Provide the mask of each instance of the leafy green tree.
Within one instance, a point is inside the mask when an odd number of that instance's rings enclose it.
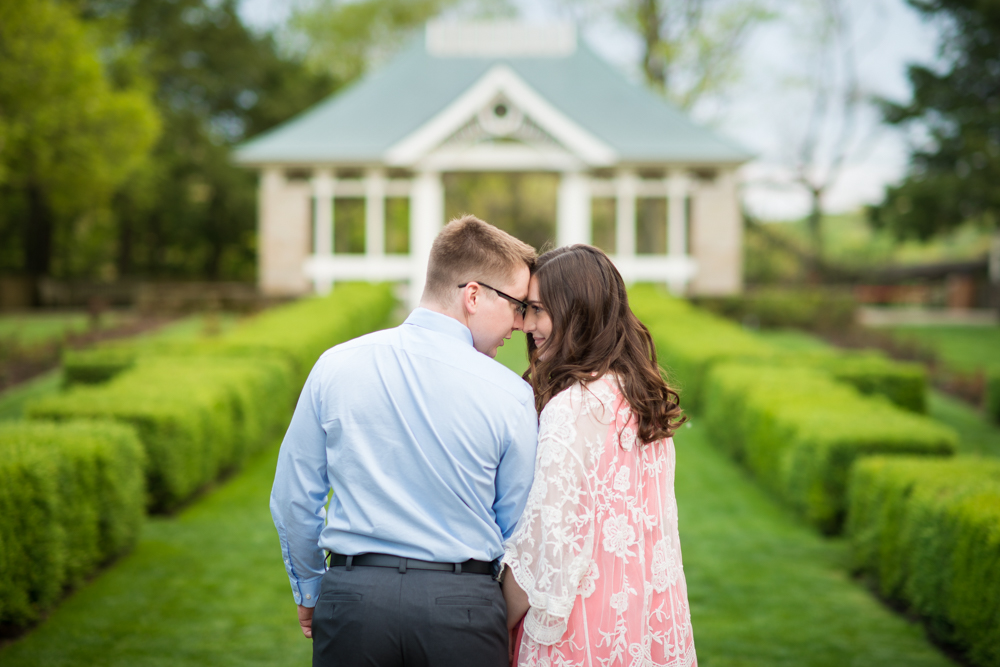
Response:
[[[271,34],[255,34],[240,21],[235,0],[83,0],[80,4],[81,15],[94,22],[112,22],[118,26],[117,43],[141,55],[140,67],[153,82],[155,100],[165,128],[146,167],[133,175],[116,196],[114,208],[117,230],[117,266],[119,275],[136,276],[251,280],[255,273],[256,175],[231,163],[230,152],[233,144],[278,124],[332,92],[342,83],[326,73],[311,72],[298,58],[284,54]]]
[[[749,37],[757,26],[775,17],[768,0],[617,0],[610,4],[617,19],[640,38],[642,45],[641,66],[647,83],[683,109],[690,109],[701,100],[722,94],[741,78],[740,57]]]
[[[107,247],[99,240],[107,226],[107,208],[118,186],[140,168],[159,131],[159,119],[143,86],[116,87],[106,74],[99,36],[78,20],[72,7],[50,0],[27,2],[1,0],[0,9],[0,207],[0,267],[36,278],[53,274],[54,258],[63,255],[62,272],[81,268],[78,258],[97,243],[97,263]]]
[[[362,0],[355,2],[340,0],[318,0],[307,5],[299,5],[288,20],[291,38],[305,54],[307,62],[316,70],[330,72],[337,80],[350,81],[361,75],[373,64],[384,60],[400,47],[414,30],[446,9],[457,5],[462,0]]]
[[[910,65],[909,76],[913,91],[912,98],[907,104],[882,103],[885,119],[893,125],[915,127],[928,138],[913,150],[909,169],[901,183],[888,188],[883,203],[870,209],[870,219],[875,227],[887,229],[900,238],[912,237],[925,240],[971,221],[995,229],[1000,218],[1000,104],[1000,4],[991,0],[909,0],[910,4],[927,16],[941,20],[947,26],[941,54],[945,58],[946,68]]]

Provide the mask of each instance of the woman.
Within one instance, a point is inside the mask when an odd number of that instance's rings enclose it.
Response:
[[[678,536],[676,503],[673,489],[675,460],[672,433],[684,422],[677,393],[662,380],[649,331],[632,315],[621,276],[604,252],[588,245],[575,245],[546,252],[539,259],[529,285],[528,308],[523,328],[527,335],[530,364],[525,377],[533,387],[540,416],[539,441],[533,487],[517,529],[505,548],[504,590],[517,665],[697,665]]]

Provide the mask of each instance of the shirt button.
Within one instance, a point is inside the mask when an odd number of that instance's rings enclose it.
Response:
[[[307,594],[306,597],[306,599],[311,599],[311,594]]]

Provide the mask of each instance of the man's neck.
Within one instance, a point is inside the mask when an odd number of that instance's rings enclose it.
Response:
[[[446,316],[455,320],[468,328],[467,314],[458,306],[447,307],[432,301],[421,300],[418,306],[439,314]]]

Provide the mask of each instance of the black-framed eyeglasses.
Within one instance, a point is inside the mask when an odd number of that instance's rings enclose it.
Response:
[[[503,298],[516,305],[516,310],[517,314],[523,317],[526,314],[528,303],[514,297],[480,281],[471,281],[457,286],[462,289],[472,282],[474,282],[481,286],[492,290]]]

